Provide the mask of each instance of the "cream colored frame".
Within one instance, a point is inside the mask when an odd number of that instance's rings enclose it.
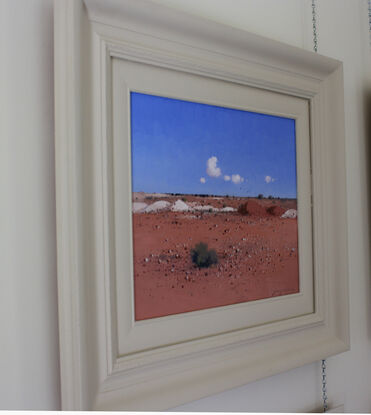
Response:
[[[144,0],[55,0],[55,63],[58,268],[62,394],[63,409],[110,409],[161,410],[347,350],[349,346],[345,175],[342,64],[337,61],[238,30],[180,13]],[[133,90],[296,118],[299,204],[300,293],[237,305],[136,322],[133,317],[131,222],[129,90]]]
[[[117,303],[117,309],[118,347],[117,354],[122,357],[130,353],[148,350],[161,346],[260,325],[275,321],[285,321],[285,326],[293,328],[304,323],[293,318],[306,315],[312,322],[314,311],[312,253],[311,191],[310,164],[309,109],[307,100],[260,89],[225,82],[192,74],[121,59],[116,56],[111,61],[113,93],[113,130],[111,147],[115,149],[111,162],[114,187],[113,205],[110,214],[117,229],[123,229],[115,233],[114,251],[116,252],[115,274],[110,277],[115,280]],[[131,225],[126,231],[132,200],[131,192],[130,135],[130,91],[135,91],[222,106],[288,117],[296,120],[296,135],[298,167],[299,211],[299,237],[300,293],[230,306],[221,307],[138,322],[134,320],[132,249]],[[274,327],[266,325],[266,332],[271,334],[275,331]],[[125,359],[121,359],[123,366]]]

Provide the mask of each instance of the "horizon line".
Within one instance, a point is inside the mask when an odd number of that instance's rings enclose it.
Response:
[[[154,192],[136,191],[132,191],[132,193],[155,194],[161,194],[175,196],[184,196],[188,195],[189,196],[212,197],[219,197],[242,198],[249,198],[272,199],[290,199],[297,200],[297,197],[283,196],[277,196],[271,195],[265,196],[262,194],[253,195],[247,196],[240,196],[225,194],[217,194],[195,193],[190,193],[168,192]],[[262,197],[258,196],[262,195]]]

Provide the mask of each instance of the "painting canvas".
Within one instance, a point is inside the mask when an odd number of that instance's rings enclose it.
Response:
[[[299,289],[296,155],[295,119],[135,92],[131,92],[131,135],[133,246],[135,319],[141,320],[235,304],[296,293]]]

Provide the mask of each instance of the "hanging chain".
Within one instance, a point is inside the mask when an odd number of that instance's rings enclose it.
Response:
[[[326,368],[326,360],[322,360],[321,366],[322,368],[322,390],[323,408],[323,412],[327,412],[328,407],[327,402],[327,387]]]
[[[313,48],[316,53],[318,49],[318,39],[317,28],[316,9],[315,0],[312,0],[312,18],[313,36],[313,40],[314,46]],[[368,1],[371,2],[371,0]]]
[[[370,49],[371,47],[371,0],[368,0],[368,12],[369,28],[369,37]]]
[[[328,407],[327,400],[327,388],[326,365],[326,361],[324,358],[321,362],[322,376],[322,392],[323,408],[323,412],[327,412]],[[314,52],[318,53],[318,43],[317,24],[316,7],[315,0],[312,0],[312,16],[313,38],[313,48]],[[371,0],[368,0],[369,4],[369,12],[370,32],[370,44],[371,42]]]

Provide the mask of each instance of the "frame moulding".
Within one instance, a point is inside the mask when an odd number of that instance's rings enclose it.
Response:
[[[146,0],[55,0],[55,77],[57,226],[58,276],[62,404],[63,410],[162,410],[321,359],[349,349],[345,166],[343,83],[341,62],[252,34],[169,9]],[[280,321],[273,322],[123,355],[119,353],[118,339],[120,330],[117,303],[117,273],[115,232],[119,232],[113,205],[118,196],[115,192],[114,154],[112,137],[116,134],[113,65],[114,60],[154,67],[194,76],[263,91],[271,91],[284,97],[296,97],[307,101],[309,110],[311,200],[313,221],[314,309],[311,313]]]

